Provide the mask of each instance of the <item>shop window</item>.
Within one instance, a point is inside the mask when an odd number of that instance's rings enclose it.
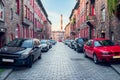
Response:
[[[4,6],[2,2],[0,0],[0,20],[3,21],[4,21]]]

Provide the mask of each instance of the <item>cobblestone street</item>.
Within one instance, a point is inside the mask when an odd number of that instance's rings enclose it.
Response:
[[[117,74],[110,66],[110,65],[103,63],[105,64],[100,64],[98,65],[94,64],[92,60],[90,59],[84,58],[84,55],[80,53],[78,53],[62,43],[57,43],[56,45],[51,48],[48,52],[42,54],[42,58],[41,60],[37,60],[33,65],[32,68],[25,68],[25,67],[18,69],[13,70],[13,72],[8,76],[6,80],[120,80],[120,75]]]

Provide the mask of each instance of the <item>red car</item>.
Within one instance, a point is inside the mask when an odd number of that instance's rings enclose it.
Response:
[[[119,45],[115,45],[111,40],[108,39],[99,38],[95,39],[92,39],[87,42],[84,46],[84,51],[85,57],[89,57],[93,59],[94,61],[94,63],[98,63],[102,61],[106,61],[109,62],[113,60],[117,60],[120,59],[120,46]]]

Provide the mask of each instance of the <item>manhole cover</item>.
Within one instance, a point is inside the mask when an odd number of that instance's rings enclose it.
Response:
[[[76,61],[85,60],[82,58],[71,58],[71,60]]]

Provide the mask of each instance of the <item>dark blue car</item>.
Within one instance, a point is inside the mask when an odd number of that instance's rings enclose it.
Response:
[[[14,40],[10,42],[6,45],[0,49],[0,64],[3,63],[11,63],[15,65],[26,65],[28,67],[32,67],[32,63],[36,60],[41,58],[41,52],[40,41],[37,39],[14,39]]]

